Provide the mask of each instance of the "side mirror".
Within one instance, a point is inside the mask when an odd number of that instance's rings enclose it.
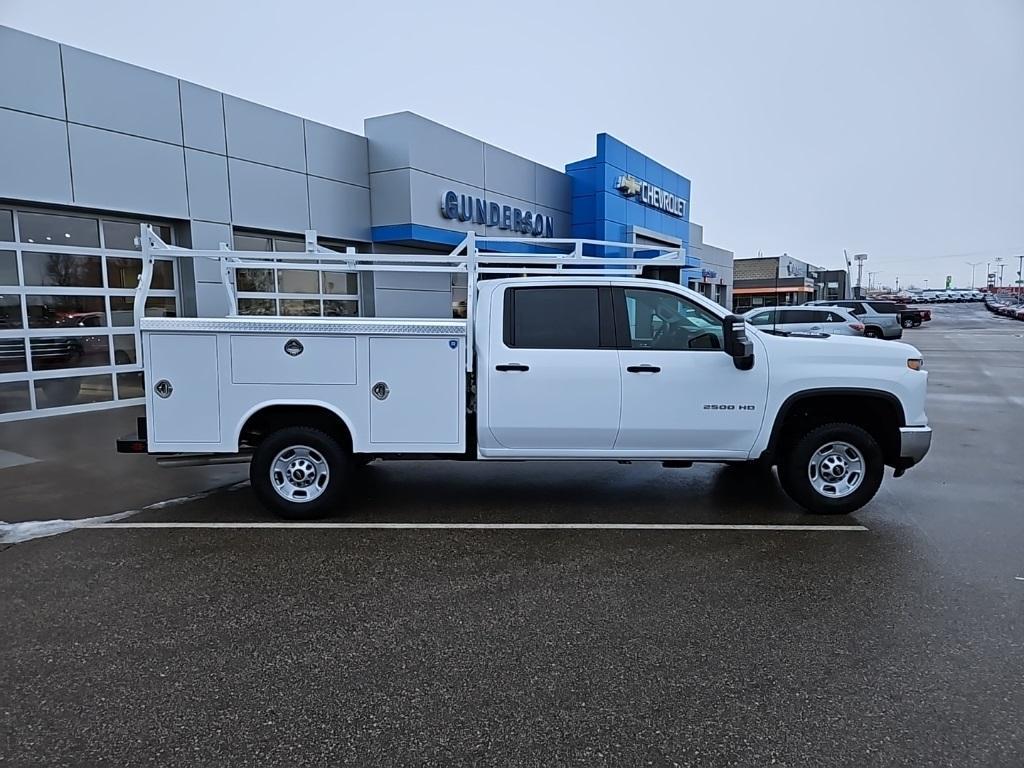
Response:
[[[750,370],[754,364],[753,344],[746,335],[744,318],[736,315],[728,315],[723,322],[725,352],[732,357],[736,368],[740,370]]]

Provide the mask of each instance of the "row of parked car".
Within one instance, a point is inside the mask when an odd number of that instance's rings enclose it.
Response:
[[[890,301],[861,300],[839,301],[820,300],[797,306],[770,307],[751,309],[743,315],[751,324],[764,331],[789,335],[795,333],[865,336],[873,338],[902,339],[904,329],[918,327],[931,319],[931,311]]]
[[[987,293],[977,290],[927,290],[925,291],[899,294],[898,298],[908,304],[953,303],[980,302],[985,299]]]
[[[1024,294],[1003,294],[999,295],[991,294],[985,298],[985,306],[993,313],[1019,320],[1024,320]]]

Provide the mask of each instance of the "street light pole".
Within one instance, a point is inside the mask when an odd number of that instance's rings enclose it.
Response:
[[[855,254],[853,258],[857,262],[858,268],[857,284],[856,285],[855,298],[859,299],[863,299],[862,277],[864,260],[865,262],[868,258],[867,254],[860,253],[862,254]]]
[[[970,262],[965,263],[972,268],[971,287],[973,290],[975,287],[975,267],[979,265],[983,262],[976,262],[972,263]]]

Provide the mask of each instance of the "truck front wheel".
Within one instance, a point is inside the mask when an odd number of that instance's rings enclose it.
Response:
[[[311,427],[298,426],[281,428],[270,433],[256,446],[250,466],[251,485],[262,503],[280,517],[293,520],[314,519],[326,516],[339,507],[345,489],[349,487],[352,471],[351,457],[338,440],[326,433]]]
[[[882,451],[876,440],[865,430],[852,424],[834,423],[814,428],[797,440],[792,449],[778,464],[779,479],[784,491],[798,504],[814,514],[847,514],[855,511],[870,501],[877,491],[883,478],[884,462]]]

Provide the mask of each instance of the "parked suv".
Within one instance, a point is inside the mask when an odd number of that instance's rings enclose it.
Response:
[[[760,330],[768,332],[779,331],[786,333],[826,333],[832,335],[845,335],[864,336],[864,325],[848,309],[832,306],[812,307],[799,306],[795,307],[772,307],[751,309],[742,316]]]
[[[847,308],[864,324],[864,335],[871,338],[900,339],[903,335],[903,329],[898,312],[894,309],[896,305],[891,302],[870,302],[865,300],[845,301],[820,300],[811,302],[806,305],[817,306],[833,306]]]

